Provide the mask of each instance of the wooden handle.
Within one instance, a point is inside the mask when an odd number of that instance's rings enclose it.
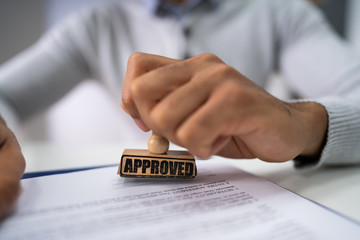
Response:
[[[168,151],[169,147],[169,141],[165,138],[161,136],[157,135],[153,133],[150,137],[148,141],[148,149],[150,153],[157,154],[164,154]]]

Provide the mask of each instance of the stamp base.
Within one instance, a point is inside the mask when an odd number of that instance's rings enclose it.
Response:
[[[186,151],[168,151],[167,154],[155,154],[151,153],[147,150],[141,149],[125,149],[122,155],[120,164],[118,169],[118,173],[121,177],[160,178],[193,178],[197,175],[197,171],[196,164],[194,157]]]

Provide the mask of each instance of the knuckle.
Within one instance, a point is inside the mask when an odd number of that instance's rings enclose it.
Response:
[[[222,62],[220,58],[213,54],[209,53],[204,53],[199,55],[198,54],[198,58],[202,61],[209,62]]]
[[[135,52],[131,54],[128,59],[128,64],[135,64],[141,62],[145,54],[146,53],[137,52]]]
[[[210,157],[211,155],[211,149],[207,147],[202,145],[203,143],[200,142],[195,140],[193,131],[190,130],[188,131],[180,129],[175,132],[175,134],[176,138],[180,145],[186,148],[194,155],[200,158],[205,159]]]
[[[213,86],[224,83],[224,80],[227,80],[229,74],[232,70],[226,65],[224,64],[216,64],[210,66],[212,67],[208,67],[200,71],[195,74],[196,78],[193,78],[200,84],[211,84],[211,86]]]
[[[236,98],[238,97],[242,97],[246,95],[247,95],[246,90],[242,86],[237,83],[233,81],[230,81],[226,83],[225,86],[226,91],[230,93],[230,95]]]
[[[219,89],[222,95],[226,96],[226,99],[228,102],[235,103],[235,104],[240,102],[243,101],[248,98],[248,94],[246,90],[244,87],[234,81],[225,81]]]
[[[191,135],[191,131],[189,131],[185,130],[181,128],[179,129],[175,132],[175,134],[177,139],[181,144],[181,145],[186,147],[187,146],[191,146],[191,144],[192,140],[191,142],[192,137]]]
[[[157,129],[167,129],[170,121],[169,116],[167,113],[167,111],[163,111],[158,109],[155,109],[151,111],[150,116],[150,120],[154,126],[156,126]]]
[[[217,65],[213,67],[213,70],[214,74],[218,74],[222,76],[227,78],[230,77],[234,76],[237,72],[236,70],[228,65],[224,64],[217,64]]]
[[[130,93],[132,97],[137,98],[141,97],[142,96],[146,93],[146,89],[139,79],[138,79],[134,81],[133,81],[130,87]]]
[[[211,157],[210,151],[204,148],[201,148],[196,150],[192,153],[196,156],[201,159],[207,159]]]

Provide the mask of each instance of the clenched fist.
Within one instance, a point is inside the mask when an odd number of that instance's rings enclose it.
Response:
[[[281,162],[290,160],[300,155],[317,158],[320,154],[326,139],[327,119],[327,112],[321,105],[312,102],[296,103],[289,103],[280,100],[271,95],[240,73],[217,57],[211,54],[202,54],[183,61],[142,53],[135,53],[129,59],[123,90],[122,101],[122,106],[131,116],[142,130],[146,131],[150,129],[163,136],[175,143],[186,148],[193,154],[201,158],[206,158],[212,155],[217,155],[233,158],[257,158],[271,162]]]

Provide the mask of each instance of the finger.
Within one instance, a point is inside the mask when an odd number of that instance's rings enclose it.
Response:
[[[165,96],[151,111],[152,118],[157,126],[159,127],[164,135],[168,137],[171,141],[176,142],[175,131],[182,122],[205,103],[212,91],[218,84],[222,82],[223,78],[222,74],[217,70],[223,67],[219,65],[208,67],[196,73],[191,80],[174,91]]]
[[[176,132],[176,136],[180,143],[190,150],[189,151],[199,157],[206,158],[219,152],[231,139],[232,135],[236,133],[238,127],[246,118],[245,113],[245,107],[241,107],[237,96],[236,87],[230,80],[229,83],[223,84],[214,91],[212,93],[208,100],[181,125]]]
[[[134,118],[140,118],[138,111],[130,93],[130,89],[133,82],[133,80],[147,72],[170,63],[174,62],[178,60],[168,58],[156,55],[147,54],[143,53],[134,53],[129,57],[128,62],[126,73],[123,85],[122,93],[122,97],[121,104],[124,110]]]
[[[137,78],[134,82],[131,88],[131,93],[137,109],[141,117],[146,124],[153,130],[157,130],[157,124],[153,124],[157,121],[155,115],[149,115],[154,106],[160,103],[166,96],[174,91],[187,82],[191,79],[192,72],[189,66],[183,66],[187,63],[182,62],[180,63],[170,64],[157,69],[147,73]],[[155,119],[151,118],[155,116]]]
[[[124,82],[123,86],[122,99],[122,106],[128,114],[135,118],[139,118],[139,114],[133,99],[131,95],[131,88],[135,79],[140,76],[148,72],[166,65],[173,63],[188,62],[199,65],[202,63],[208,64],[209,63],[223,63],[219,58],[214,55],[210,54],[201,54],[185,61],[182,61],[161,56],[142,53],[133,53],[129,58]],[[174,69],[175,68],[170,68],[166,70]]]
[[[140,115],[143,116],[144,120],[153,130],[160,126],[164,129],[170,127],[163,122],[170,123],[164,117],[164,122],[162,118],[167,115],[173,115],[160,110],[150,115],[150,112],[155,106],[162,105],[162,102],[167,100],[168,95],[177,94],[184,85],[189,82],[194,80],[193,78],[194,74],[199,75],[198,72],[205,72],[204,69],[208,69],[216,63],[223,62],[216,57],[210,54],[205,54],[183,61],[179,61],[160,67],[137,78],[132,85],[131,92],[136,100],[135,102],[137,107],[140,111]],[[171,107],[172,110],[176,110],[181,102],[175,97]],[[186,105],[192,109],[196,107],[194,102],[192,100],[188,100]],[[197,92],[193,92],[188,96],[200,99],[201,101],[202,95],[196,96]],[[211,78],[208,75],[206,79]],[[183,107],[185,104],[181,104]],[[177,114],[174,118],[177,118]]]
[[[159,56],[142,53],[135,53],[130,56],[128,63],[127,70],[123,86],[123,89],[121,103],[122,108],[133,118],[136,125],[141,129],[146,132],[150,130],[141,118],[133,99],[130,93],[130,88],[132,83],[135,78],[151,70],[169,63],[170,63],[176,60]]]

